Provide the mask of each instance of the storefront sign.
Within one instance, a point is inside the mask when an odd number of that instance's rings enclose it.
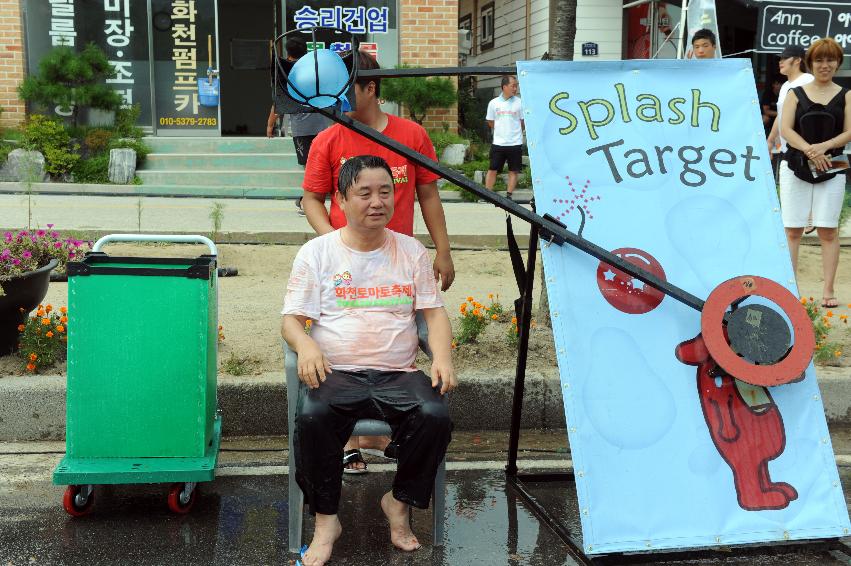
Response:
[[[296,29],[307,30],[316,26],[338,28],[353,34],[365,34],[388,33],[389,7],[367,7],[361,6],[344,7],[337,5],[316,9],[306,5],[296,11],[293,19],[296,25]]]
[[[164,11],[158,13],[161,25],[155,27],[154,39],[157,61],[155,70],[156,80],[157,119],[156,126],[158,130],[183,129],[218,131],[218,78],[208,77],[207,69],[213,67],[215,22],[215,5],[213,0],[171,0],[159,8]]]
[[[778,53],[788,46],[798,46],[806,49],[815,41],[823,37],[832,37],[839,43],[846,55],[851,55],[851,2],[806,2],[781,0],[779,1],[759,1],[760,7],[756,52],[765,53]]]
[[[128,0],[29,0],[26,4],[26,30],[28,67],[30,73],[35,73],[42,58],[53,48],[62,45],[81,51],[90,42],[102,48],[107,55],[109,62],[116,70],[116,76],[105,82],[122,95],[126,105],[139,104],[141,108],[140,123],[146,124],[151,122],[150,77],[148,58],[147,12],[146,3]],[[100,122],[103,118],[93,113],[84,113],[80,116],[82,123]],[[71,114],[59,112],[54,109],[54,113],[60,115]]]

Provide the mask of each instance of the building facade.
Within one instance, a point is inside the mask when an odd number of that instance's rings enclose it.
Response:
[[[421,66],[450,66],[456,64],[458,53],[457,30],[458,0],[147,0],[0,0],[0,105],[3,109],[0,125],[15,126],[25,118],[25,106],[17,97],[17,87],[28,72],[35,72],[42,57],[58,44],[80,49],[91,41],[105,50],[118,75],[108,83],[130,104],[138,104],[142,110],[139,125],[155,135],[183,136],[262,135],[271,105],[270,70],[272,39],[283,32],[320,25],[340,28],[347,33],[317,43],[316,47],[343,50],[350,46],[352,34],[387,68],[402,64]],[[447,122],[453,129],[457,120],[456,108],[430,111],[425,127],[437,127]],[[96,113],[82,118],[92,124],[101,118]],[[60,114],[60,109],[39,109]]]

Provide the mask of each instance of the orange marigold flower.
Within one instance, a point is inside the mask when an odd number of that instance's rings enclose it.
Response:
[[[488,296],[489,299],[493,299],[494,298],[494,294],[493,293],[489,293]]]
[[[65,323],[67,323],[67,316],[61,316],[60,318],[60,322],[64,324]],[[220,328],[221,330],[221,327]]]
[[[52,338],[54,335],[52,331],[48,331],[46,334],[47,339],[48,338]]]
[[[491,317],[492,320],[498,320],[498,315],[496,314],[492,314]]]
[[[18,325],[17,329],[19,332],[23,332],[25,329],[25,325],[23,324],[19,324],[21,325]]]
[[[36,316],[40,318],[45,316],[46,313],[45,313],[43,309],[38,309],[36,312]]]
[[[42,318],[41,320],[41,324],[45,326],[50,324],[50,319],[48,318]]]
[[[841,350],[837,350],[834,352],[834,356],[838,358],[840,357],[842,353]]]
[[[32,372],[33,371],[37,368],[36,367],[33,363],[29,363],[25,366],[27,370]]]
[[[67,307],[63,306],[59,309],[62,314],[67,314]]]
[[[28,357],[31,362],[33,362],[37,360],[38,358],[37,354],[33,353],[30,353]]]
[[[51,304],[47,304],[45,308],[46,312],[49,313],[53,310],[53,308]]]
[[[468,296],[467,299],[467,301],[472,303],[474,299],[472,296]]]
[[[517,323],[517,319],[516,317],[512,317],[511,322],[511,323],[516,325]]]
[[[807,302],[807,298],[801,296],[800,301],[803,305],[806,305],[808,301]]]
[[[826,316],[829,318],[833,317],[834,315],[832,311],[828,310],[826,313]]]
[[[58,325],[56,328],[57,331],[61,333],[65,331],[65,327],[61,325]]]
[[[475,308],[472,312],[473,315],[476,316],[480,316],[480,310],[477,308]]]
[[[451,344],[451,349],[456,349],[457,347],[457,342],[453,340]]]

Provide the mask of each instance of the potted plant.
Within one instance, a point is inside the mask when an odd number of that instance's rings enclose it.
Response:
[[[49,223],[46,230],[21,230],[14,232],[6,232],[0,240],[0,356],[10,354],[18,349],[18,328],[26,319],[27,314],[39,304],[46,294],[49,282],[50,272],[54,269],[64,270],[67,261],[83,256],[83,248],[87,243],[71,238],[63,238]]]

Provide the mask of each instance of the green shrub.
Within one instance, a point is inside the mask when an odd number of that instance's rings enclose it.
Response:
[[[97,154],[103,152],[108,146],[114,134],[110,130],[102,128],[93,128],[87,132],[84,138],[84,145],[87,151],[91,154]]]
[[[58,106],[65,111],[70,111],[72,124],[76,127],[80,110],[84,108],[93,108],[105,110],[118,110],[123,102],[121,95],[106,84],[106,80],[115,76],[115,69],[109,62],[106,53],[99,47],[90,42],[79,54],[70,46],[60,46],[53,49],[40,60],[38,73],[28,75],[17,89],[21,99],[48,107]]]
[[[70,135],[63,124],[57,120],[36,114],[29,117],[22,129],[22,145],[24,149],[40,151],[44,155],[46,164],[45,168],[47,172],[53,175],[61,175],[70,171],[79,158],[79,144],[72,144]]]
[[[421,125],[430,108],[443,108],[451,106],[458,102],[454,84],[450,79],[437,77],[403,77],[405,78],[383,79],[381,89],[382,97],[389,101],[404,105],[408,112],[411,119]],[[410,66],[404,65],[400,68],[411,68]]]
[[[469,145],[469,141],[456,133],[448,131],[448,127],[443,130],[431,130],[427,132],[433,144],[438,157],[447,146],[454,144],[460,144]]]
[[[12,145],[4,142],[0,140],[0,166],[1,168],[6,161],[10,152],[14,149]]]
[[[45,170],[52,175],[63,175],[71,171],[80,158],[80,155],[71,151],[66,148],[51,146],[46,146],[43,151],[45,159]],[[80,147],[75,144],[74,147],[78,149]]]
[[[133,138],[141,141],[143,134],[141,129],[137,125],[141,112],[141,107],[138,103],[128,107],[122,107],[116,111],[114,125],[114,130],[117,137],[122,138]]]
[[[108,173],[109,165],[109,153],[102,153],[86,159],[80,160],[75,164],[73,171],[74,181],[78,183],[91,183],[102,184],[109,183]]]

